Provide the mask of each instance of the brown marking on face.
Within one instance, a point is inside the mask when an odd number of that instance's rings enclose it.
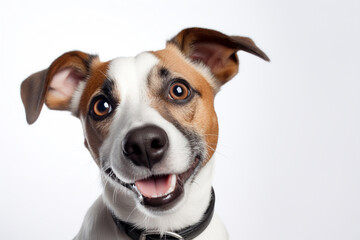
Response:
[[[86,145],[96,163],[100,168],[99,150],[106,137],[108,136],[109,131],[113,117],[113,115],[112,115],[105,119],[100,121],[97,121],[93,119],[88,115],[81,119],[84,121],[85,133],[85,139]]]
[[[217,146],[218,134],[218,126],[217,117],[214,108],[214,90],[204,76],[197,71],[195,66],[188,62],[178,49],[173,44],[168,44],[164,50],[153,52],[154,55],[160,60],[158,65],[153,70],[149,80],[150,89],[149,94],[153,94],[150,99],[157,99],[150,104],[168,121],[174,119],[187,129],[193,129],[204,138],[207,146],[207,157],[203,164],[206,164],[210,160]],[[158,72],[163,68],[167,69],[174,78],[179,77],[185,80],[199,93],[191,99],[188,103],[179,105],[167,100],[166,95],[159,96],[159,88],[164,80],[155,72]]]
[[[109,62],[101,62],[97,59],[91,64],[91,68],[90,75],[85,88],[83,91],[81,98],[79,107],[79,111],[80,115],[83,115],[87,113],[90,100],[96,92],[100,91],[100,90],[104,83],[104,82],[107,78],[106,74],[108,70],[109,64]]]
[[[100,92],[107,78],[106,74],[109,66],[109,62],[101,62],[97,59],[92,62],[91,67],[90,74],[80,100],[79,109],[79,116],[83,123],[85,135],[85,146],[87,147],[98,166],[100,167],[99,150],[102,144],[108,133],[110,127],[111,119],[106,119],[101,121],[97,121],[91,118],[88,114],[89,110],[89,106],[93,98],[96,94]]]
[[[96,125],[89,117],[85,117],[83,121],[84,121],[85,141],[85,145],[91,154],[97,165],[100,167],[99,150],[101,146],[103,140],[101,139],[103,138],[101,134],[96,127]]]

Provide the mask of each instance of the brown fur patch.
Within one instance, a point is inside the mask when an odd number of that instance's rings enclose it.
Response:
[[[203,61],[207,65],[208,65],[216,78],[223,84],[227,82],[238,72],[239,62],[236,52],[242,50],[255,55],[267,61],[270,60],[264,52],[255,45],[254,41],[248,37],[234,36],[229,36],[215,30],[200,28],[188,28],[183,30],[169,41],[174,44],[188,57]]]
[[[161,68],[168,69],[170,73],[176,77],[180,77],[186,80],[199,94],[193,98],[190,102],[183,105],[178,105],[170,102],[155,95],[150,98],[157,99],[151,105],[166,119],[170,121],[173,118],[186,128],[191,129],[195,129],[205,139],[207,147],[207,158],[204,164],[211,158],[217,146],[218,134],[218,126],[217,117],[214,108],[214,91],[204,76],[197,71],[196,66],[188,62],[178,49],[177,47],[169,43],[165,49],[153,53],[160,61],[157,67],[150,76],[150,87],[154,88],[158,88],[163,80],[154,71],[159,72]],[[157,89],[152,89],[150,93],[157,93]]]
[[[97,92],[99,92],[105,81],[107,77],[106,74],[109,66],[109,62],[101,62],[97,59],[96,58],[91,65],[90,75],[85,88],[83,91],[80,102],[79,109],[79,113],[83,115],[87,113],[90,100]]]
[[[89,150],[96,163],[100,166],[99,154],[99,150],[104,139],[107,135],[109,130],[110,125],[110,121],[108,119],[100,122],[95,121],[88,116],[89,105],[93,97],[98,93],[99,93],[104,83],[107,78],[106,74],[109,66],[109,62],[101,62],[96,58],[90,66],[90,74],[80,100],[79,111],[80,118],[83,122],[84,129],[85,133],[85,145]]]
[[[69,110],[70,97],[65,99],[52,98],[50,84],[55,74],[60,71],[66,68],[71,68],[80,78],[88,76],[88,71],[87,67],[88,63],[94,56],[78,51],[72,51],[63,54],[55,60],[52,63],[49,68],[31,75],[26,79],[24,81],[21,86],[21,96],[25,107],[28,123],[31,124],[36,121],[41,111],[44,101],[50,109],[65,110]]]

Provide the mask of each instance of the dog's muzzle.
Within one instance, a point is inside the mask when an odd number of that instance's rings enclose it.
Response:
[[[186,181],[194,174],[196,170],[201,164],[201,156],[196,156],[191,164],[185,172],[176,174],[171,172],[159,175],[155,173],[154,174],[143,179],[138,179],[132,183],[126,183],[122,181],[110,167],[105,170],[105,174],[118,183],[119,183],[132,191],[136,194],[141,204],[148,207],[160,207],[165,210],[170,208],[184,196],[184,186]],[[153,125],[146,125],[144,126],[133,129],[127,133],[123,141],[122,146],[123,155],[130,161],[136,165],[147,168],[152,172],[152,169],[155,164],[159,164],[165,155],[169,148],[169,141],[167,133],[160,127]]]
[[[148,178],[135,181],[134,183],[126,183],[119,179],[116,175],[111,168],[105,169],[105,174],[113,180],[118,183],[132,191],[136,194],[141,204],[142,204],[148,207],[160,207],[164,209],[170,208],[183,196],[184,190],[184,185],[189,178],[193,175],[196,170],[201,164],[200,158],[196,157],[194,161],[188,170],[180,174],[170,174],[158,176],[153,175]]]

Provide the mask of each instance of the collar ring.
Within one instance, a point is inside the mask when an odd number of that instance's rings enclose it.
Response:
[[[147,236],[155,235],[159,235],[160,234],[156,231],[144,231],[141,235],[139,239],[140,240],[146,240],[147,238]],[[184,238],[180,235],[176,233],[172,232],[165,231],[164,236],[169,236],[174,238],[178,240],[184,240]]]

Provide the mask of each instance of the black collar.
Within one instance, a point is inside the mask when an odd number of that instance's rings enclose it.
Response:
[[[210,203],[207,209],[204,214],[203,218],[198,223],[175,232],[166,232],[162,238],[159,233],[160,232],[146,231],[142,229],[135,228],[131,223],[124,222],[119,219],[112,213],[112,217],[114,222],[120,230],[124,232],[133,240],[176,240],[189,240],[193,239],[202,233],[207,227],[211,221],[214,212],[215,200],[215,194],[213,188],[211,190],[211,198]]]

